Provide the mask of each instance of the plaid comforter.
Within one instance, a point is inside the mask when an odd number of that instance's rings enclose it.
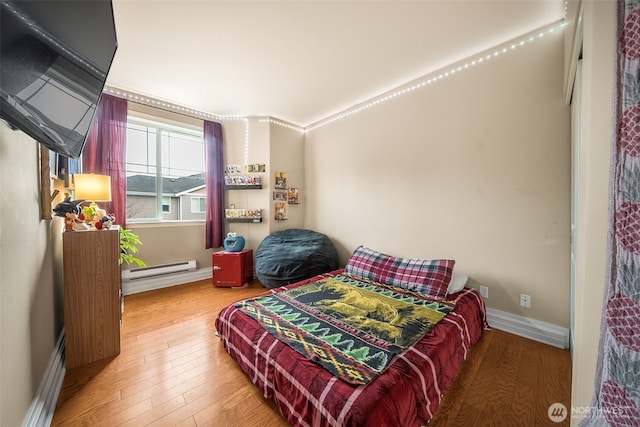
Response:
[[[419,341],[395,357],[385,371],[367,385],[355,385],[340,380],[322,367],[307,359],[265,330],[252,318],[243,313],[233,304],[222,310],[216,320],[216,329],[227,351],[260,390],[265,397],[274,400],[284,418],[293,426],[415,426],[428,424],[439,405],[441,396],[454,379],[472,344],[478,340],[487,324],[483,300],[476,291],[467,288],[451,297],[456,303],[455,309]],[[342,272],[337,271],[270,291],[274,292],[299,286]]]

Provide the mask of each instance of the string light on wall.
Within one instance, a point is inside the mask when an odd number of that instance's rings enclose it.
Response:
[[[171,103],[162,101],[152,98],[125,91],[121,89],[106,87],[104,92],[142,104],[182,114],[201,119],[212,119],[220,121],[244,121],[245,125],[244,158],[244,164],[248,164],[249,150],[249,121],[246,116],[238,115],[217,115],[200,111],[190,108],[181,106]]]
[[[462,72],[497,57],[508,53],[535,41],[562,28],[566,25],[563,18],[559,23],[555,23],[510,42],[504,44],[471,58],[464,60],[445,71],[437,71],[384,94],[377,96],[327,118],[314,123],[306,127],[299,126],[269,117],[261,118],[259,122],[269,122],[290,129],[305,133],[353,115],[393,99],[399,96],[404,95],[425,87],[457,73]],[[248,156],[249,138],[249,117],[242,115],[220,115],[209,113],[144,96],[114,88],[105,88],[105,92],[137,102],[198,118],[221,120],[219,121],[241,120],[245,121],[245,163]],[[565,19],[566,15],[567,4],[565,1]]]
[[[250,141],[249,137],[250,133],[250,122],[248,117],[240,115],[228,115],[224,116],[217,116],[218,120],[223,121],[243,121],[245,126],[244,151],[244,164],[246,165],[248,164]]]
[[[427,78],[426,76],[416,82],[408,84],[400,89],[396,89],[389,93],[371,99],[326,119],[319,121],[304,128],[305,132],[308,132],[318,128],[358,113],[400,96],[425,87],[450,76],[454,74],[468,69],[531,43],[545,36],[563,28],[566,24],[562,22],[550,25],[535,33],[526,35],[523,37],[490,50],[490,52],[482,54],[473,59],[468,59],[461,64],[453,67],[435,76]]]
[[[201,119],[212,119],[220,121],[235,121],[237,120],[245,122],[245,164],[247,164],[249,149],[249,121],[247,117],[242,115],[219,115],[208,113],[182,106],[129,92],[119,89],[108,87],[103,91],[115,96],[128,99],[135,102],[162,109]]]
[[[303,127],[297,126],[293,124],[282,121],[269,117],[267,118],[261,118],[259,121],[263,123],[267,122],[293,130],[301,132],[304,132],[305,130]]]
[[[245,147],[244,160],[244,164],[245,166],[249,164],[248,160],[249,158],[249,137],[250,125],[249,120],[245,118]]]
[[[220,115],[208,113],[191,108],[182,106],[168,102],[162,101],[123,90],[111,87],[105,87],[104,92],[119,97],[143,104],[176,112],[193,117],[200,118],[215,119],[221,121],[232,121],[236,120],[248,122],[249,117],[245,115]],[[265,118],[261,118],[259,122],[269,122],[287,128],[301,132],[304,132],[304,128],[299,126],[269,117]]]
[[[225,120],[227,117],[204,112],[192,108],[186,107],[144,96],[123,90],[110,87],[105,87],[104,92],[118,97],[123,98],[142,104],[186,115],[197,118],[208,119]]]
[[[248,117],[243,115],[222,115],[220,116],[216,116],[219,120],[226,121],[233,121],[235,120],[240,121],[244,121],[248,119]]]

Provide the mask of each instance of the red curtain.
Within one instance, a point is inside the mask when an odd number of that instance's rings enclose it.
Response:
[[[205,249],[221,247],[223,243],[225,229],[224,216],[224,178],[223,155],[223,141],[222,126],[220,123],[205,121],[203,130],[204,134],[205,150],[205,189],[206,213],[205,228],[206,240]]]
[[[83,173],[93,173],[111,176],[111,187],[112,201],[99,203],[101,207],[109,213],[113,213],[116,217],[116,223],[126,228],[126,183],[125,164],[126,144],[127,100],[102,93],[81,157]]]

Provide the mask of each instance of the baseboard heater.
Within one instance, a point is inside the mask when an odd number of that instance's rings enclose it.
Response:
[[[134,280],[177,273],[187,271],[196,271],[196,260],[190,260],[188,261],[184,261],[145,267],[126,270],[122,271],[122,280]]]

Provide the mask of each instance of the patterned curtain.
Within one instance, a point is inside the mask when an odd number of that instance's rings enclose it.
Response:
[[[111,187],[112,203],[99,203],[108,213],[114,213],[116,217],[116,222],[124,228],[126,227],[126,179],[125,166],[126,144],[127,100],[102,93],[101,97],[82,152],[82,172],[109,175],[111,179]]]
[[[640,420],[640,0],[618,1],[618,50],[616,139],[614,149],[613,174],[611,194],[613,211],[609,261],[609,277],[606,289],[596,385],[596,392],[589,417],[582,422],[581,426],[640,426]]]
[[[225,230],[224,215],[224,178],[223,155],[223,141],[222,126],[220,123],[205,121],[204,126],[205,156],[205,202],[206,206],[205,221],[205,249],[221,247],[223,244],[224,234]]]

